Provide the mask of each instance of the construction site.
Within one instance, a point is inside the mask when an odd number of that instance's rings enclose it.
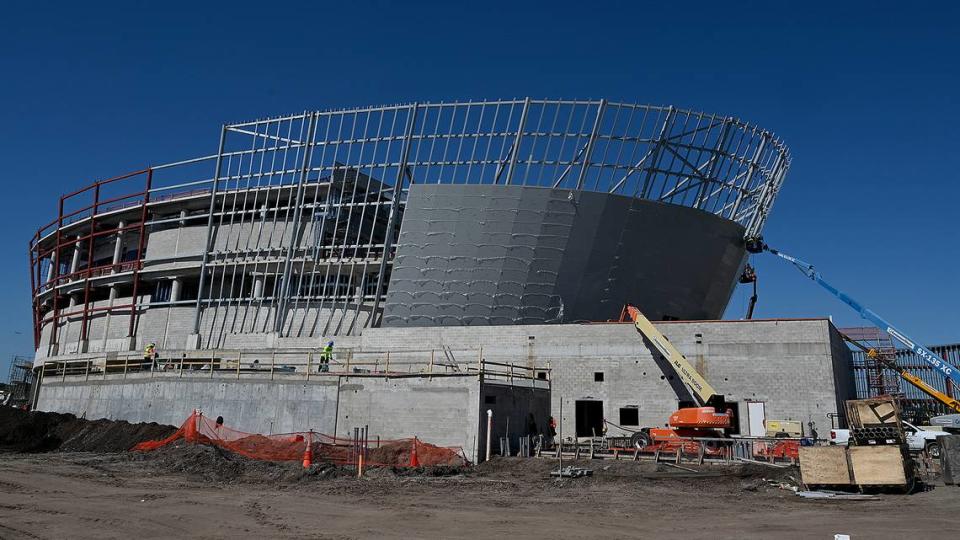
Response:
[[[878,537],[956,528],[949,517],[960,508],[960,344],[921,344],[906,322],[875,312],[828,279],[830,261],[805,262],[763,232],[791,165],[790,150],[771,132],[733,117],[678,108],[609,101],[522,99],[409,104],[308,112],[223,125],[213,153],[97,180],[51,200],[53,218],[29,239],[34,358],[15,358],[0,410],[0,538],[71,537],[78,523],[98,537],[474,537],[479,533],[553,537],[778,538]],[[760,259],[796,268],[797,286],[829,297],[864,320],[863,327],[837,328],[831,317],[755,319],[758,277],[754,263]],[[723,318],[737,287],[751,295],[743,316]],[[712,516],[698,534],[672,526],[693,514]]]

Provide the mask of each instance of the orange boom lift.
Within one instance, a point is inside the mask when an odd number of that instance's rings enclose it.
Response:
[[[635,307],[628,304],[625,309],[637,329],[665,359],[681,380],[690,390],[698,406],[679,409],[670,415],[667,428],[644,428],[634,434],[631,440],[634,446],[642,450],[648,447],[655,447],[664,450],[675,450],[690,444],[697,447],[697,443],[686,443],[688,438],[714,438],[727,436],[726,430],[732,426],[732,411],[727,409],[723,395],[717,393],[713,387],[697,372],[689,362],[649,320]],[[707,453],[716,453],[721,451],[722,445],[709,444],[704,446]]]

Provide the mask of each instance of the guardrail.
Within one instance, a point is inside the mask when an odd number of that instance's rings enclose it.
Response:
[[[550,368],[513,363],[488,361],[482,358],[482,349],[472,351],[436,350],[406,351],[363,351],[345,350],[327,354],[320,350],[311,349],[299,351],[265,350],[231,350],[185,351],[172,358],[161,357],[151,358],[129,354],[67,360],[52,359],[44,361],[41,368],[41,377],[45,380],[58,378],[62,380],[124,378],[129,375],[149,373],[150,377],[197,377],[247,379],[286,379],[321,380],[328,376],[385,377],[405,377],[482,376],[485,381],[491,382],[550,387]],[[472,361],[457,361],[456,356],[476,358]]]
[[[630,444],[630,437],[590,437],[555,442],[551,450],[547,450],[542,442],[537,447],[537,455],[574,458],[606,459],[650,460],[678,465],[684,462],[698,464],[709,462],[731,463],[736,462],[758,463],[777,466],[787,466],[798,464],[800,446],[807,445],[828,444],[826,440],[819,441],[805,438],[733,437],[729,438],[678,437],[657,441],[641,448]]]

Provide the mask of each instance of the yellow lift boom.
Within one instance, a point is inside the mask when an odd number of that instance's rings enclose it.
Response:
[[[865,354],[871,358],[881,362],[887,368],[895,372],[902,378],[929,396],[956,412],[960,413],[960,400],[952,398],[932,387],[919,377],[902,368],[894,363],[882,358],[875,349],[869,348],[843,334],[844,339],[864,351]]]
[[[700,406],[712,405],[719,400],[722,405],[723,398],[694,368],[689,362],[651,322],[634,306],[628,304],[626,308],[638,331],[648,339],[670,364],[681,380],[693,393]]]

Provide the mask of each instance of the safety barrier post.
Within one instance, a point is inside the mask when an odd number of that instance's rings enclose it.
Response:
[[[308,351],[307,359],[306,372],[306,376],[305,378],[308,382],[310,379],[310,374],[312,362],[312,351]]]
[[[385,373],[389,373],[390,369],[390,353],[389,349],[386,353]]]
[[[271,355],[271,360],[270,379],[273,380],[274,378],[275,363],[276,355],[276,350],[274,350]]]
[[[183,354],[180,359],[179,366],[179,373],[178,378],[182,378],[183,372],[183,366],[185,358],[185,354]]]
[[[85,381],[88,381],[89,379],[90,366],[92,362],[92,361],[89,360],[85,362]]]
[[[61,372],[62,378],[62,382],[65,381],[66,374],[67,368],[67,363],[65,360],[62,365],[62,374]]]
[[[212,351],[211,353],[209,366],[210,368],[210,376],[211,380],[213,378],[214,364],[214,355]]]
[[[198,415],[198,411],[195,409],[187,420],[184,435],[185,440],[192,443],[197,441],[197,425],[199,421]]]
[[[486,442],[486,446],[485,461],[490,461],[491,443],[492,425],[493,411],[489,408],[487,411],[487,423]]]
[[[241,379],[240,378],[240,375],[242,359],[242,351],[238,351],[237,360],[236,372],[237,380]]]
[[[129,357],[124,356],[124,364],[123,379],[125,379],[127,374],[128,368]]]
[[[353,350],[349,350],[346,357],[345,372],[349,374],[350,372],[350,366],[353,354]]]
[[[478,374],[482,374],[483,368],[483,348],[482,345],[479,349],[478,360]]]
[[[432,348],[431,351],[430,358],[429,373],[430,375],[428,380],[432,380],[432,375],[435,358],[435,352]]]

